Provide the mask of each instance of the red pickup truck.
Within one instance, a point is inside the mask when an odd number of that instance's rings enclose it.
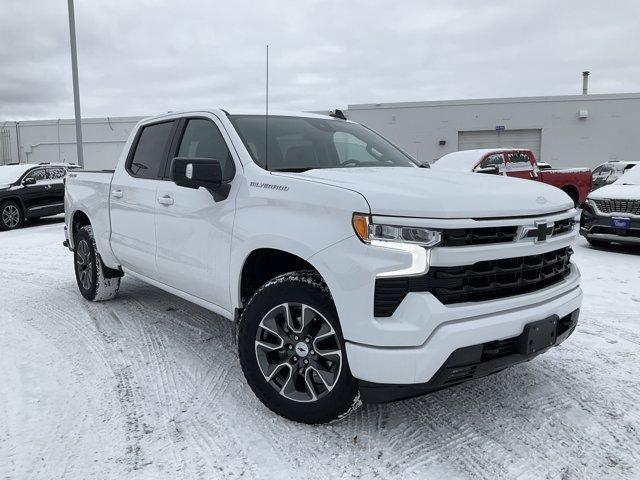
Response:
[[[548,167],[543,169],[538,166],[536,158],[531,150],[515,148],[501,148],[497,149],[484,149],[460,151],[445,155],[430,166],[434,168],[446,170],[466,171],[507,176],[534,180],[555,186],[561,189],[572,198],[576,207],[584,202],[591,189],[591,171],[587,168],[578,168],[557,170]]]

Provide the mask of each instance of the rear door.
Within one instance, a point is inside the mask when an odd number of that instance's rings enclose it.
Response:
[[[227,309],[230,309],[229,272],[232,228],[235,211],[235,194],[237,187],[233,182],[236,166],[229,147],[230,140],[218,119],[213,116],[183,119],[180,124],[172,156],[208,158],[220,160],[224,182],[231,182],[231,191],[226,198],[214,199],[211,193],[204,188],[194,189],[179,186],[172,182],[164,182],[158,187],[156,208],[157,260],[160,281],[172,287]]]
[[[113,177],[110,194],[111,242],[112,249],[122,266],[147,277],[157,280],[157,271],[155,259],[156,251],[155,216],[156,204],[156,195],[159,183],[163,182],[164,167],[175,124],[173,120],[144,125],[139,129],[125,164],[125,168],[118,168]]]
[[[51,214],[63,213],[64,209],[64,178],[67,174],[65,167],[47,167],[46,171],[48,183],[50,185],[49,192]]]
[[[511,151],[506,153],[506,168],[507,176],[518,178],[531,179],[538,179],[538,174],[535,168],[534,169],[535,163],[532,153],[527,151]]]

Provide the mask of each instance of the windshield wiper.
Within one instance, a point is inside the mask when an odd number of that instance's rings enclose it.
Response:
[[[274,169],[271,171],[278,172],[288,172],[299,173],[314,169],[314,167],[292,167],[288,168]]]

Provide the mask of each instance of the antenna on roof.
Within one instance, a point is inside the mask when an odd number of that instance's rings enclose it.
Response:
[[[264,168],[268,171],[268,141],[269,137],[268,130],[269,104],[269,45],[266,45],[266,86],[265,109],[265,164]]]

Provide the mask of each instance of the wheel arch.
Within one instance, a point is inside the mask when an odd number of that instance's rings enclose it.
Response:
[[[91,227],[92,223],[88,215],[82,210],[78,209],[71,213],[69,225],[71,229],[70,235],[70,239],[72,243],[72,247],[75,243],[75,238],[79,230],[83,227],[89,225]]]
[[[246,254],[238,273],[236,293],[233,297],[236,308],[243,308],[251,297],[263,284],[280,275],[291,271],[310,270],[315,271],[326,284],[326,280],[319,268],[311,261],[298,254],[285,249],[273,247],[262,247],[254,249]]]
[[[15,195],[9,195],[11,196],[7,196],[0,199],[0,204],[1,204],[7,201],[12,201],[18,204],[24,217],[26,212],[25,213],[25,208],[24,203],[20,197],[21,196]]]
[[[577,187],[571,184],[566,184],[559,188],[564,192],[574,201],[574,205],[577,206],[579,203],[579,196],[580,198],[579,192]]]

